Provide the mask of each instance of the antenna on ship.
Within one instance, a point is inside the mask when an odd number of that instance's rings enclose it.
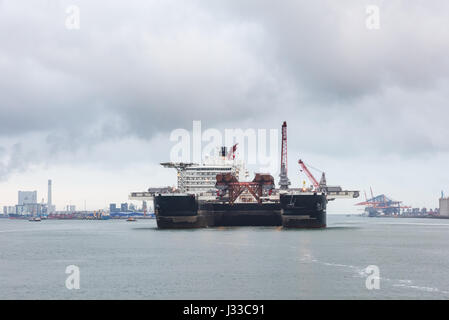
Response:
[[[235,144],[234,144],[230,150],[227,155],[228,160],[235,160],[235,151],[236,153],[238,143],[237,143]]]

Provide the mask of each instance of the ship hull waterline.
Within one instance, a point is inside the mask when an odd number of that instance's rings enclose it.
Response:
[[[326,208],[327,200],[325,194],[312,194],[310,195],[280,195],[280,202],[269,202],[260,204],[256,203],[236,203],[232,204],[215,201],[197,201],[193,195],[158,195],[154,197],[154,204],[158,229],[185,229],[215,227],[258,226],[272,226],[288,228],[320,229],[326,227]]]

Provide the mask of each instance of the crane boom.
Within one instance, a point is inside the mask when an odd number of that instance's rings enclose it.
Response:
[[[279,183],[280,189],[284,190],[288,189],[290,184],[291,184],[290,180],[288,179],[287,164],[287,125],[286,121],[284,121],[282,127],[282,141],[281,158],[280,179]]]
[[[309,179],[312,183],[316,189],[318,189],[320,188],[320,184],[319,183],[308,169],[304,162],[300,159],[298,162],[300,165],[303,171],[305,172]]]

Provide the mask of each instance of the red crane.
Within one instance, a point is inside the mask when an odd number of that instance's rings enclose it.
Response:
[[[312,183],[314,187],[314,188],[318,190],[320,187],[320,183],[319,183],[308,169],[304,162],[300,159],[298,162],[300,165],[302,169],[306,174],[309,179]]]
[[[285,169],[280,173],[284,173],[284,171],[287,176],[287,167],[288,169],[287,160],[287,125],[286,121],[284,121],[282,127],[282,141],[281,166],[281,170],[283,169]]]
[[[282,141],[281,160],[280,181],[279,180],[280,189],[288,189],[288,186],[291,184],[288,178],[287,169],[287,125],[286,121],[284,121],[282,127]]]

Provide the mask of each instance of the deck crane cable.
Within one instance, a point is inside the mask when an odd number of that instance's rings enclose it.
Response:
[[[305,173],[306,175],[312,183],[315,188],[318,189],[320,188],[320,181],[319,183],[310,171],[305,163],[300,159],[298,162],[299,163],[301,167],[300,171]]]
[[[316,171],[320,173],[321,173],[325,172],[321,170],[310,165],[310,164],[303,162],[307,167],[315,170]]]

